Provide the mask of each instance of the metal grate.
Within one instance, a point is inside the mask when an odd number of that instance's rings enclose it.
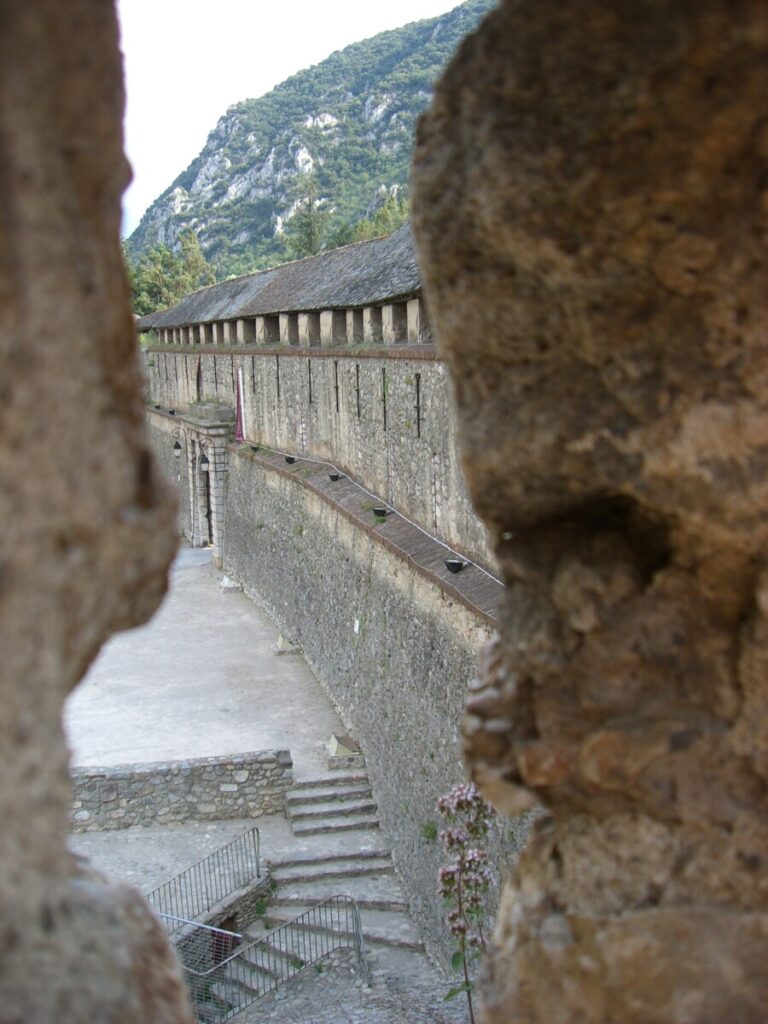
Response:
[[[359,911],[353,897],[337,894],[271,932],[263,938],[229,952],[242,938],[237,934],[184,922],[178,926],[186,929],[176,945],[198,1019],[209,1024],[216,1024],[233,1016],[257,1000],[273,991],[293,976],[337,950],[349,949],[354,952],[364,976],[368,977]]]
[[[253,828],[150,892],[144,897],[164,922],[169,934],[174,934],[185,922],[193,920],[211,909],[232,893],[248,885],[261,876],[260,863],[260,841],[258,828]]]

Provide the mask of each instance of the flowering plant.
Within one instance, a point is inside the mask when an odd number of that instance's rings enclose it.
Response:
[[[437,807],[448,826],[439,832],[439,838],[450,862],[439,870],[439,893],[451,908],[447,916],[447,922],[457,945],[452,961],[454,969],[463,971],[463,983],[450,989],[445,999],[451,999],[463,992],[467,997],[470,1021],[474,1024],[472,997],[473,986],[470,977],[469,960],[481,955],[485,948],[484,922],[486,914],[485,897],[492,881],[487,852],[482,845],[488,833],[492,811],[472,782],[456,785],[450,792],[438,798]]]

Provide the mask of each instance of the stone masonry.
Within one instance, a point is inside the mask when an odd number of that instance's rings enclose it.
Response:
[[[285,807],[285,794],[292,784],[292,761],[288,751],[261,751],[235,755],[99,768],[74,768],[73,773],[74,798],[73,809],[73,831],[84,831],[124,828],[136,825],[176,823],[192,820],[217,820],[255,818],[265,814],[281,813]]]
[[[222,351],[208,350],[153,349],[147,355],[149,423],[160,461],[170,456],[175,431],[184,449],[182,460],[182,529],[190,537],[191,513],[187,497],[200,484],[195,462],[188,462],[189,441],[201,433],[200,415],[206,407],[234,406],[237,369],[243,369],[245,434],[248,439],[285,452],[327,459],[427,529],[486,565],[493,564],[487,533],[471,505],[456,452],[456,417],[451,384],[446,368],[429,345],[420,349],[374,348],[353,353],[286,350],[269,352],[245,346]],[[169,477],[176,483],[178,467],[168,464]]]
[[[420,127],[414,169],[414,212],[430,311],[457,387],[465,470],[476,506],[493,532],[509,595],[499,643],[487,650],[481,686],[469,700],[463,726],[468,763],[487,797],[509,814],[540,799],[550,811],[526,848],[503,899],[483,993],[486,1024],[764,1024],[768,1000],[768,588],[765,571],[768,534],[768,319],[766,244],[768,221],[768,8],[762,0],[646,0],[642,2],[506,0],[461,47]]]
[[[120,196],[131,175],[121,147],[123,88],[114,5],[103,0],[27,0],[0,5],[0,393],[0,650],[0,747],[3,756],[0,795],[0,1020],[5,1024],[189,1024],[192,1019],[176,963],[160,927],[133,889],[109,884],[77,863],[65,848],[71,796],[61,715],[63,702],[111,632],[138,625],[154,612],[162,596],[175,545],[173,500],[158,476],[145,434],[135,335],[119,241]]]

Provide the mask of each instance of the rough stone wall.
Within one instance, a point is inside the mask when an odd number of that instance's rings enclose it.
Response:
[[[243,368],[246,436],[269,446],[332,461],[387,502],[470,557],[487,565],[493,563],[486,531],[471,506],[457,456],[455,408],[446,366],[432,358],[403,358],[405,354],[317,356],[260,352],[188,353],[157,350],[149,353],[150,402],[179,409],[196,400],[197,391],[187,390],[187,380],[195,387],[198,363],[201,367],[202,401],[233,404],[237,368]]]
[[[475,504],[494,532],[496,552],[511,589],[501,645],[487,652],[484,689],[472,699],[463,723],[469,764],[486,794],[508,812],[540,798],[553,813],[530,843],[506,892],[484,994],[484,1022],[674,1024],[764,1023],[768,1001],[768,697],[765,557],[768,532],[768,305],[766,288],[768,9],[762,0],[644,0],[640,3],[507,0],[461,48],[420,128],[414,170],[415,223],[433,322],[456,383],[466,473]]]
[[[260,751],[243,754],[162,762],[120,765],[105,768],[83,767],[73,769],[74,796],[72,821],[74,831],[112,830],[140,825],[179,823],[189,821],[255,818],[265,814],[278,814],[285,810],[285,794],[292,784],[292,761],[288,751]]]
[[[0,486],[0,650],[0,743],[3,777],[0,789],[0,1020],[36,1024],[184,1022],[191,1020],[175,962],[161,930],[133,890],[112,886],[76,865],[65,845],[71,797],[61,705],[110,633],[143,622],[159,603],[174,546],[172,501],[159,484],[144,432],[136,344],[119,242],[120,196],[129,176],[121,145],[122,85],[114,9],[103,0],[29,0],[0,6]]]
[[[423,828],[438,823],[435,799],[463,778],[458,725],[460,711],[473,673],[477,649],[492,635],[493,626],[449,595],[295,479],[280,475],[237,453],[231,454],[224,570],[244,585],[244,590],[263,604],[288,636],[297,642],[356,739],[360,740],[388,838],[411,905],[434,951],[447,952],[443,909],[436,893],[440,849]],[[506,823],[492,845],[494,863],[503,864],[514,854],[525,826]]]
[[[159,413],[147,415],[147,430],[154,455],[161,472],[167,483],[176,491],[178,507],[178,532],[189,539],[191,522],[190,499],[190,476],[188,469],[187,439],[180,419]],[[173,445],[177,439],[182,448],[181,453],[177,458],[174,454]]]

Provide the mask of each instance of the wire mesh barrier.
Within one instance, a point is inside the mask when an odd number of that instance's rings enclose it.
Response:
[[[164,922],[169,934],[173,934],[187,922],[205,913],[235,891],[246,886],[261,876],[260,863],[260,842],[258,828],[253,828],[150,892],[144,897]]]
[[[176,945],[198,1020],[207,1024],[217,1024],[235,1015],[259,998],[268,994],[302,970],[338,950],[352,950],[365,977],[368,973],[358,907],[352,897],[339,894],[324,901],[260,939],[246,945],[239,945],[243,936],[234,933],[184,922],[178,925],[185,930]]]

